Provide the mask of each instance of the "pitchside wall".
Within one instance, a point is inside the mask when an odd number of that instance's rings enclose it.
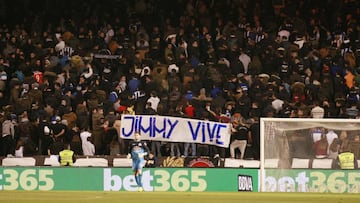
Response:
[[[51,167],[2,167],[0,170],[0,190],[39,190],[46,191],[50,190],[85,191],[136,191],[137,188],[130,168],[117,168],[73,167],[69,168]],[[260,183],[259,175],[260,169],[228,168],[155,168],[153,169],[145,169],[143,173],[144,189],[147,191],[169,191],[216,192],[238,192],[249,191],[258,192]],[[359,171],[325,170],[281,170],[275,169],[266,170],[264,191],[269,192],[281,191],[282,192],[305,192],[338,193],[359,193],[360,177]]]
[[[0,190],[58,190],[91,191],[137,191],[136,184],[130,168],[69,168],[47,167],[4,167],[0,169]],[[144,169],[143,174],[144,191],[191,191],[195,192],[212,191],[222,191],[227,192],[234,191],[258,191],[258,169],[242,169],[210,168],[199,168],[195,169],[185,168],[156,168],[154,169]]]

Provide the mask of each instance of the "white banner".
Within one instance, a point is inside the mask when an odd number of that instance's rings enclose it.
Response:
[[[214,145],[227,148],[229,147],[231,132],[230,124],[201,120],[181,118],[179,117],[170,117],[150,115],[122,115],[120,131],[120,137],[126,139],[134,139],[134,134],[136,131],[140,132],[142,140],[153,140],[171,142],[181,142],[196,143]]]

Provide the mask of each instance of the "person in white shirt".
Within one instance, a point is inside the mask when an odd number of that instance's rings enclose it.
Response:
[[[113,29],[111,25],[109,24],[107,24],[106,27],[105,39],[104,39],[107,45],[108,44],[109,44],[115,34]]]
[[[272,98],[273,100],[271,104],[272,106],[276,111],[276,113],[278,113],[282,110],[284,103],[284,101],[278,98],[277,93],[276,93],[272,95]]]
[[[150,98],[146,101],[151,103],[151,108],[157,112],[157,108],[159,103],[160,103],[160,98],[158,97],[156,92],[154,91],[153,90],[150,94]]]
[[[87,130],[83,130],[80,134],[81,142],[82,140],[82,145],[83,155],[88,156],[93,156],[95,153],[95,145],[90,141],[91,139],[91,133]]]
[[[325,111],[324,108],[323,108],[320,106],[318,101],[315,101],[313,102],[314,106],[311,110],[311,114],[312,118],[323,118],[324,116]]]
[[[17,145],[15,151],[15,157],[22,158],[24,153],[24,144],[22,140],[20,138],[17,143]]]
[[[248,71],[248,67],[251,62],[251,60],[250,56],[245,53],[243,49],[240,49],[240,52],[239,59],[243,65],[244,69],[244,71],[245,75]]]
[[[335,133],[332,129],[328,129],[328,134],[327,132],[326,136],[328,143],[328,155],[329,153],[329,148],[335,138],[340,138],[337,136],[339,135]]]

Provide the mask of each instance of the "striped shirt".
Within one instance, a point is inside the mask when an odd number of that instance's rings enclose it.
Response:
[[[142,91],[137,90],[137,92],[136,90],[133,94],[133,98],[134,100],[138,100],[140,98],[145,96],[145,93]]]
[[[66,55],[71,57],[73,55],[74,51],[75,50],[71,47],[65,47],[59,51],[59,55],[63,55],[62,56]]]

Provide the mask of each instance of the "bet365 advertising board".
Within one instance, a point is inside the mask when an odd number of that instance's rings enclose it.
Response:
[[[69,190],[80,191],[84,190],[89,191],[138,191],[133,174],[130,168],[72,168],[32,167],[13,167],[5,168],[0,168],[0,190]],[[145,191],[191,191],[195,192],[210,191],[258,191],[258,170],[246,169],[202,168],[155,168],[153,169],[144,169],[142,178],[143,180],[143,186]]]
[[[133,174],[130,168],[73,168],[39,167],[2,167],[0,170],[0,190],[40,190],[45,191],[54,190],[83,191],[137,191],[137,188]],[[143,185],[145,191],[177,191],[206,192],[258,192],[260,183],[259,174],[259,169],[221,168],[146,168],[143,172]],[[360,172],[357,170],[285,170],[267,169],[265,175],[264,190],[267,192],[309,192],[332,193],[360,193]]]

